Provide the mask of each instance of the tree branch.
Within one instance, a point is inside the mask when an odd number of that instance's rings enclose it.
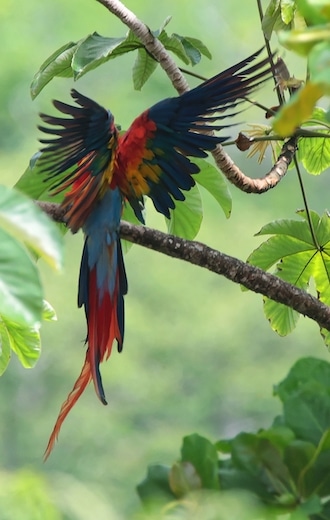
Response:
[[[126,8],[124,4],[118,0],[96,0],[128,26],[140,40],[147,50],[162,67],[171,81],[174,87],[180,95],[189,90],[189,86],[180,70],[165,48],[159,40],[153,36],[149,29],[142,21],[137,18],[133,12]],[[212,153],[218,167],[232,184],[244,192],[260,194],[265,192],[277,185],[285,175],[296,148],[292,154],[287,155],[286,160],[282,159],[283,152],[271,170],[263,177],[254,179],[244,174],[242,170],[235,164],[231,158],[225,151],[223,147],[219,144]],[[279,175],[278,161],[280,161],[280,168],[281,174]]]
[[[255,292],[263,295],[279,303],[285,304],[301,314],[317,322],[320,327],[330,330],[330,308],[308,293],[284,281],[273,275],[240,260],[213,249],[199,242],[190,241],[143,226],[137,226],[122,220],[120,227],[120,234],[121,238],[172,257],[177,258],[207,269]],[[63,222],[64,212],[59,204],[38,201],[35,203],[57,222]]]

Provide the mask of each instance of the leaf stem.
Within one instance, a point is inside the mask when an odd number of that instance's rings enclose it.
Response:
[[[293,158],[294,164],[296,169],[298,180],[300,187],[304,205],[307,217],[307,219],[311,234],[314,245],[317,250],[320,251],[320,247],[317,239],[313,225],[312,219],[311,219],[309,207],[305,190],[299,165],[297,158],[295,153]]]

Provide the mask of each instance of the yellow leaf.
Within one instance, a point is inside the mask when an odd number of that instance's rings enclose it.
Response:
[[[288,103],[279,111],[274,120],[273,127],[274,132],[283,137],[291,136],[295,131],[295,129],[308,119],[312,114],[316,101],[324,95],[326,90],[324,84],[308,83],[293,95]]]

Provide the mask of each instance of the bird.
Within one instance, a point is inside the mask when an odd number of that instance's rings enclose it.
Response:
[[[144,197],[149,196],[156,210],[169,219],[177,201],[185,200],[184,192],[191,189],[195,182],[192,176],[201,170],[190,158],[203,158],[230,137],[221,134],[232,125],[224,121],[241,111],[239,105],[253,92],[271,77],[270,58],[260,58],[261,49],[250,56],[181,95],[164,99],[146,110],[136,118],[126,132],[121,133],[115,123],[113,113],[76,90],[70,90],[74,106],[54,99],[53,105],[61,115],[40,114],[42,122],[37,128],[47,136],[41,138],[41,169],[50,184],[53,195],[65,192],[61,203],[67,227],[74,233],[83,230],[84,242],[78,285],[78,306],[84,308],[87,326],[85,361],[80,374],[61,408],[44,454],[45,460],[49,456],[57,439],[64,420],[87,386],[92,380],[97,397],[103,404],[107,404],[99,366],[110,354],[116,341],[118,353],[122,351],[125,325],[124,300],[128,287],[119,230],[123,206],[130,204],[138,220],[144,225]]]

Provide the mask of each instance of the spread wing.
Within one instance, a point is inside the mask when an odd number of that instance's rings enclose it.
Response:
[[[72,231],[77,231],[86,220],[96,201],[101,198],[111,182],[113,171],[113,164],[114,152],[117,142],[117,132],[112,114],[90,99],[80,94],[75,90],[71,90],[71,96],[76,102],[78,106],[73,106],[57,101],[53,102],[54,106],[63,114],[71,117],[58,117],[41,114],[42,120],[50,126],[39,126],[40,130],[47,134],[47,138],[40,139],[41,144],[47,145],[41,150],[43,152],[40,159],[42,170],[46,172],[48,179],[54,179],[54,184],[52,188],[54,194],[69,189],[62,204],[66,210],[66,218]]]
[[[152,199],[157,210],[169,218],[169,209],[176,207],[174,200],[184,200],[183,190],[189,190],[195,183],[191,175],[199,172],[199,168],[188,157],[207,157],[207,152],[214,149],[217,144],[225,141],[228,137],[221,135],[211,135],[211,131],[222,131],[231,124],[222,124],[223,120],[234,115],[236,106],[270,76],[269,58],[250,65],[262,51],[258,52],[179,97],[166,99],[158,103],[140,115],[133,123],[125,135],[119,138],[116,163],[117,163],[118,181],[122,191],[129,200],[147,195]]]

